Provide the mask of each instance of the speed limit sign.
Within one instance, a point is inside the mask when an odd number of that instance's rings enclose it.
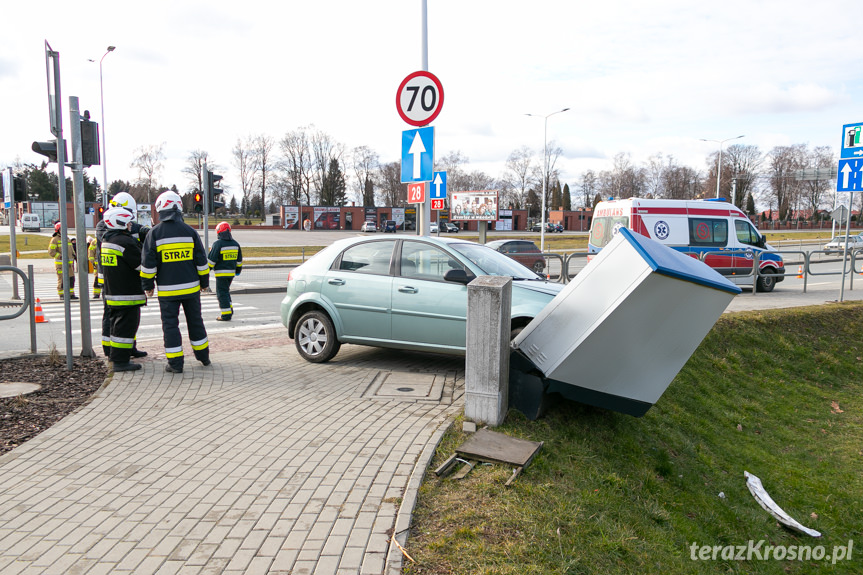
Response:
[[[414,126],[425,126],[431,123],[440,112],[443,104],[444,96],[442,85],[436,76],[426,71],[417,71],[407,76],[401,83],[397,92],[396,103],[399,114],[405,122]]]

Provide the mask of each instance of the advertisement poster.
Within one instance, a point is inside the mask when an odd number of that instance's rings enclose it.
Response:
[[[299,206],[285,206],[285,222],[284,229],[299,229]]]
[[[453,192],[451,195],[451,219],[454,221],[494,221],[498,219],[498,193],[495,189],[485,191],[473,191]]]
[[[317,229],[332,230],[340,228],[340,207],[314,207],[314,228]]]
[[[512,231],[512,219],[504,219],[502,220],[496,220],[494,230],[507,231]]]
[[[392,218],[396,223],[396,227],[401,228],[405,221],[405,208],[392,208]]]
[[[369,221],[377,223],[377,209],[373,207],[365,207],[365,221]]]

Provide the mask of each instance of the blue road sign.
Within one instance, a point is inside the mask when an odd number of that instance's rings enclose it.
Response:
[[[434,127],[427,127],[403,131],[402,140],[401,173],[401,183],[409,183],[431,181],[433,176],[434,140]]]
[[[447,171],[435,171],[431,183],[431,188],[430,199],[445,199],[447,196],[447,187],[446,183],[447,179]]]
[[[863,157],[863,123],[856,123],[854,124],[847,124],[843,126],[842,135],[842,144],[840,150],[840,158],[859,158]]]
[[[840,159],[838,165],[837,192],[848,192],[863,191],[863,159],[849,159],[851,160]]]

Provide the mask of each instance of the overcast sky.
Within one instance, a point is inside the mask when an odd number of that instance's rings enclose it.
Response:
[[[544,119],[528,117],[571,108],[548,119],[548,139],[563,148],[562,181],[574,188],[585,169],[610,169],[613,155],[626,151],[637,164],[657,153],[674,156],[680,163],[704,170],[706,158],[720,146],[700,139],[722,140],[744,134],[740,142],[769,150],[776,145],[830,145],[838,155],[842,125],[863,120],[863,4],[860,0],[782,1],[603,0],[599,1],[428,0],[428,69],[441,80],[445,94],[444,108],[435,122],[436,156],[459,150],[470,162],[469,168],[501,177],[508,154],[525,145],[542,152]],[[33,140],[50,140],[44,42],[60,53],[65,136],[68,140],[68,96],[76,96],[95,121],[101,121],[99,63],[109,44],[117,48],[102,60],[108,179],[136,180],[137,172],[129,165],[139,147],[164,143],[166,158],[159,182],[187,191],[190,184],[181,172],[192,149],[204,149],[224,170],[226,188],[239,190],[231,150],[238,138],[265,133],[277,139],[298,127],[314,124],[349,149],[365,144],[379,153],[382,163],[401,159],[401,131],[410,128],[396,113],[395,94],[404,77],[421,68],[421,0],[152,1],[148,2],[44,0],[40,2],[5,2],[0,17],[0,92],[4,116],[0,133],[0,168],[15,162],[38,163],[42,158],[29,149]],[[101,166],[87,171],[102,181]]]

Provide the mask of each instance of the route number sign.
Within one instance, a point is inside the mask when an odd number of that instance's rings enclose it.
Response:
[[[420,183],[413,183],[408,185],[407,202],[410,203],[424,203],[426,194],[425,193],[425,181]]]
[[[434,210],[443,210],[444,208],[444,200],[442,199],[431,199],[431,209]]]
[[[426,71],[418,71],[408,75],[401,83],[396,94],[396,103],[399,114],[404,121],[413,126],[425,126],[431,123],[441,111],[444,99],[444,94],[441,82],[436,76]]]

